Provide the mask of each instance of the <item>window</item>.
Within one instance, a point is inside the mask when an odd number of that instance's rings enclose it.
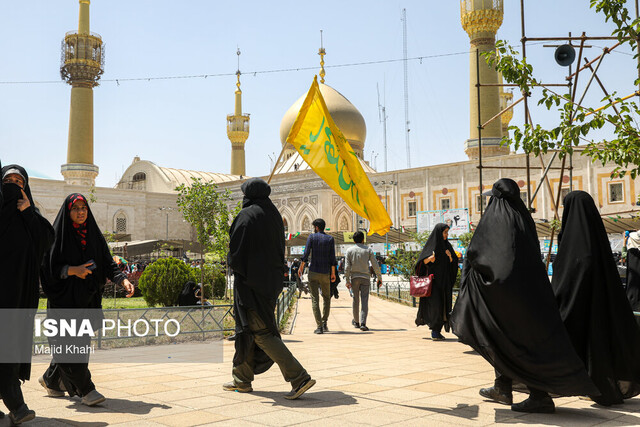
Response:
[[[348,231],[349,229],[348,221],[346,217],[347,216],[342,216],[339,222],[339,231]]]
[[[415,217],[417,209],[416,208],[416,201],[409,201],[408,204],[408,217]]]
[[[528,206],[528,195],[527,191],[521,191],[520,193],[520,197],[523,202],[524,202],[525,206]]]
[[[115,228],[116,234],[125,234],[127,230],[127,221],[125,217],[121,216],[116,218],[116,226]]]
[[[446,210],[450,209],[450,199],[448,198],[442,198],[444,199],[440,199],[440,209],[442,210]]]
[[[609,202],[613,203],[624,202],[624,187],[622,181],[617,183],[609,183]]]
[[[284,232],[287,233],[288,233],[288,225],[287,221],[283,216],[283,220]]]
[[[133,177],[133,182],[138,182],[146,180],[146,174],[143,172],[137,172]]]
[[[480,214],[480,206],[482,202],[482,207],[483,213],[485,209],[486,211],[487,202],[490,196],[486,196],[478,195],[476,197],[476,202],[475,211]]]
[[[303,222],[302,220],[301,230],[303,231],[307,231],[311,230],[311,222],[308,217],[304,217]]]

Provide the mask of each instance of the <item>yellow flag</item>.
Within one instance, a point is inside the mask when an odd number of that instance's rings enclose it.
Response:
[[[388,232],[392,224],[391,220],[361,165],[358,158],[353,150],[331,118],[315,77],[311,87],[287,138],[287,142],[293,145],[308,164],[356,213],[370,221],[369,235],[376,233],[383,235]]]

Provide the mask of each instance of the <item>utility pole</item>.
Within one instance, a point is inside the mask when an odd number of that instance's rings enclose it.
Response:
[[[377,84],[378,101],[379,115],[379,120],[383,125],[383,136],[384,158],[384,171],[387,172],[388,168],[387,160],[388,156],[387,155],[387,131],[386,124],[388,116],[386,114],[386,108],[384,104],[385,101],[383,97],[383,104],[380,104],[380,99],[379,88]]]
[[[402,13],[403,31],[403,52],[404,74],[404,99],[405,121],[406,152],[407,158],[407,168],[411,168],[410,156],[410,138],[409,134],[410,130],[409,125],[410,124],[409,119],[408,88],[408,64],[407,41],[407,30],[406,9],[403,9]]]

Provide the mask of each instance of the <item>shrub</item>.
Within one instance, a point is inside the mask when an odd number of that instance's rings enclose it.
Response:
[[[207,298],[211,298],[211,293],[213,288],[213,297],[219,299],[225,297],[226,283],[226,278],[221,265],[217,263],[205,263],[204,267],[205,297]]]
[[[156,261],[149,265],[142,274],[139,280],[139,287],[145,300],[149,306],[160,305],[167,307],[177,305],[178,297],[187,281],[192,280],[199,283],[198,278],[193,270],[186,265],[181,260],[174,258],[164,258]]]

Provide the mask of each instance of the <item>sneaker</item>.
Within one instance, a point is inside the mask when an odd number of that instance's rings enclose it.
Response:
[[[323,322],[322,327],[323,332],[329,332],[328,325],[327,327],[327,322]]]
[[[541,398],[534,398],[530,395],[527,399],[520,403],[511,405],[511,411],[530,413],[555,413],[555,406],[553,401],[551,397],[547,395]]]
[[[314,334],[321,334],[323,333],[323,329],[322,327],[318,327],[315,331],[314,329]]]
[[[83,405],[90,406],[94,406],[101,403],[105,401],[106,399],[103,395],[96,390],[95,389],[90,392],[82,397],[81,401]]]
[[[46,390],[48,396],[55,397],[64,397],[65,395],[64,391],[52,389],[48,387],[42,375],[38,380],[39,384]]]
[[[352,324],[355,328],[359,328],[360,326],[360,324],[354,320],[352,320]]]
[[[294,400],[298,398],[308,390],[314,385],[316,384],[316,381],[310,378],[308,380],[304,382],[296,389],[292,390],[284,396],[286,400],[287,399],[290,400]]]
[[[432,330],[431,337],[433,341],[441,341],[445,340],[445,337],[439,332],[433,332]]]
[[[487,399],[492,400],[498,403],[506,404],[507,405],[511,405],[513,401],[512,394],[511,392],[501,390],[495,386],[488,388],[483,388],[479,390],[479,394]]]
[[[18,410],[9,412],[9,417],[12,425],[19,425],[24,422],[29,421],[34,419],[36,415],[35,411],[29,409],[26,404],[23,403]]]
[[[366,325],[362,324],[360,327],[360,330],[363,331],[369,331],[369,329]]]
[[[248,393],[253,391],[253,390],[250,384],[249,385],[243,384],[239,385],[234,382],[236,381],[230,381],[232,382],[224,383],[223,386],[223,390],[228,391],[234,391],[242,393]]]

